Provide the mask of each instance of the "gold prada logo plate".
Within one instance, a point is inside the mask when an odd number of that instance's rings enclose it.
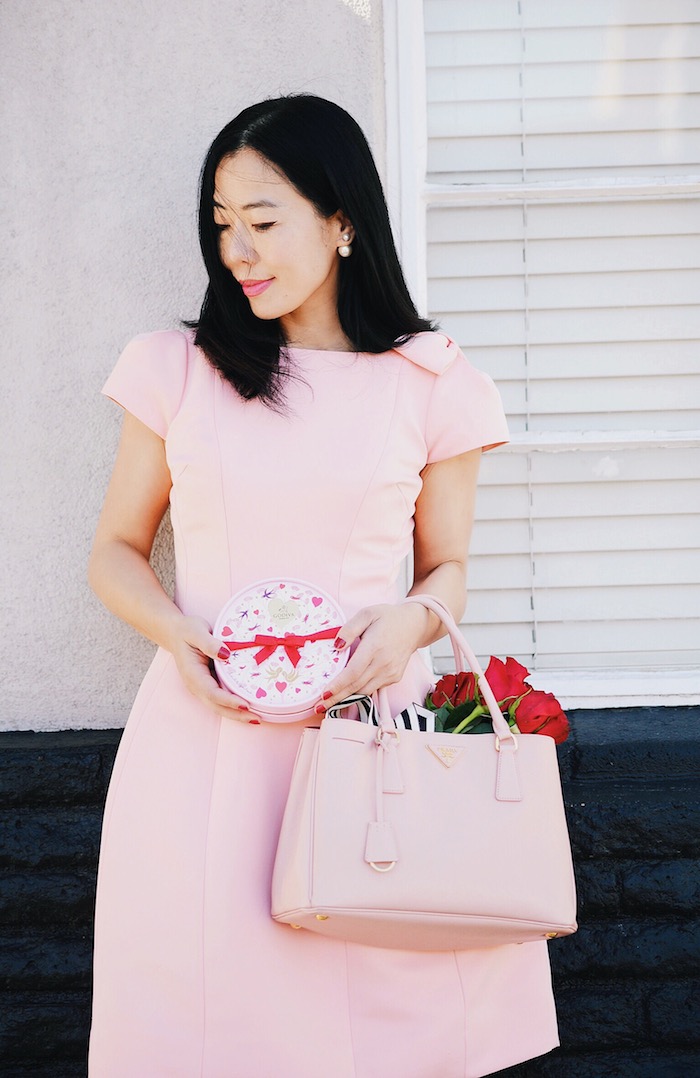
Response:
[[[433,744],[428,744],[426,747],[432,752],[441,763],[448,768],[452,767],[463,753],[465,748],[453,746],[448,746]]]

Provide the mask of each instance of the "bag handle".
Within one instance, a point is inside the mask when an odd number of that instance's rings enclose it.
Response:
[[[481,693],[488,707],[497,741],[497,748],[503,741],[510,741],[514,750],[518,745],[514,734],[503,715],[484,673],[474,653],[458,627],[451,613],[442,601],[431,595],[423,594],[409,595],[402,601],[406,603],[419,603],[436,614],[447,631],[452,645],[456,669],[460,669],[460,659],[465,661],[467,665],[476,676]],[[385,712],[380,695],[380,708],[383,716]]]

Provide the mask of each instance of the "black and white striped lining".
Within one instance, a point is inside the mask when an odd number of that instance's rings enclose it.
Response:
[[[393,719],[395,726],[400,729],[424,732],[435,732],[435,721],[434,712],[417,704],[412,703]],[[330,717],[335,718],[343,717],[343,711],[353,704],[357,706],[360,720],[378,726],[378,716],[372,699],[366,695],[356,694],[349,697],[328,709],[326,714]]]

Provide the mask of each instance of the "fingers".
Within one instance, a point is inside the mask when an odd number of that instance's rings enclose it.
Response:
[[[351,695],[359,693],[370,696],[381,688],[400,680],[401,672],[395,674],[379,671],[375,673],[371,669],[365,670],[360,674],[354,674],[348,666],[348,677],[334,681],[324,693],[322,699],[315,708],[316,714],[323,714],[327,709]]]
[[[223,640],[215,637],[204,619],[192,617],[188,619],[184,636],[185,641],[210,659],[227,659],[231,651]]]
[[[425,610],[417,605],[414,611],[405,605],[378,605],[360,610],[339,630],[338,636],[342,638],[346,647],[350,647],[359,636],[359,642],[345,668],[328,686],[316,710],[320,714],[329,707],[353,693],[373,694],[379,689],[400,681],[411,656],[419,645],[425,631]]]
[[[356,650],[341,674],[329,684],[315,710],[317,714],[323,714],[327,708],[355,692],[367,691],[360,686],[367,683],[366,673],[368,665],[368,649],[362,647],[362,639]],[[361,638],[376,618],[379,607],[361,609],[339,628],[334,644],[337,651],[341,652],[350,649],[357,639]]]
[[[336,650],[343,651],[352,646],[356,639],[361,636],[377,617],[377,612],[381,607],[362,608],[339,629],[334,644]]]
[[[198,618],[189,618],[180,647],[172,650],[183,682],[189,691],[199,700],[219,715],[223,715],[245,723],[258,723],[259,719],[244,699],[221,687],[215,677],[211,665],[211,660],[217,657],[226,658],[230,652],[222,647],[222,642],[213,637],[205,621]]]
[[[246,723],[259,721],[258,717],[251,711],[247,702],[240,697],[221,687],[207,665],[202,665],[197,669],[190,669],[183,678],[187,688],[203,703],[220,715]]]
[[[380,688],[400,680],[409,656],[402,657],[395,654],[393,650],[375,648],[366,635],[361,641],[345,668],[328,686],[323,695],[320,705],[316,710],[320,713],[341,700],[354,693],[363,693],[370,696]]]

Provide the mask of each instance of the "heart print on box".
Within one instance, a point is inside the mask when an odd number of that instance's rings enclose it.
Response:
[[[215,668],[221,684],[250,703],[252,708],[270,721],[295,721],[311,716],[327,684],[347,663],[349,651],[335,652],[333,644],[345,617],[333,599],[320,589],[305,581],[274,578],[259,582],[238,593],[227,602],[216,621],[213,634],[225,641],[232,652],[227,660],[215,660]]]

